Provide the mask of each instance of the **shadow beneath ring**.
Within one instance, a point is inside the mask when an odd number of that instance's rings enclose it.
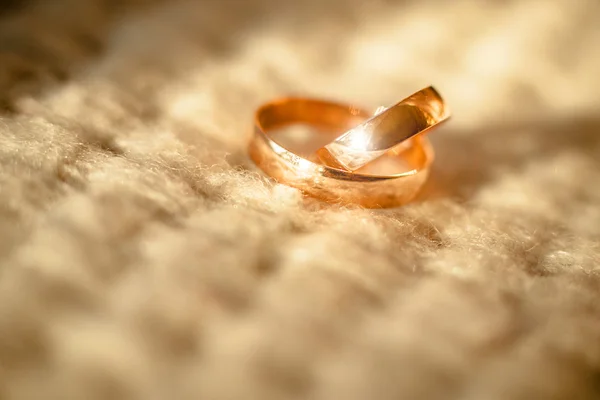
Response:
[[[576,152],[583,157],[590,157],[600,169],[600,118],[595,116],[575,116],[552,119],[508,122],[466,131],[443,130],[430,136],[436,151],[436,160],[432,168],[430,178],[415,201],[421,201],[439,198],[453,198],[460,201],[467,201],[483,186],[494,179],[496,175],[504,171],[522,169],[531,159],[542,157],[546,158],[555,157],[564,152]]]

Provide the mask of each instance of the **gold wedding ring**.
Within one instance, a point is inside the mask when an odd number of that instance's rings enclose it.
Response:
[[[425,132],[433,127],[449,118],[449,111],[441,97],[433,87],[428,87],[417,92],[393,106],[383,110],[371,118],[342,135],[316,152],[317,156],[323,164],[351,171],[355,171],[386,153],[388,151],[412,137]]]
[[[369,208],[399,206],[413,199],[426,180],[434,155],[430,142],[422,133],[448,118],[449,114],[441,98],[433,88],[427,88],[374,116],[366,111],[352,106],[321,100],[301,98],[287,98],[267,103],[256,111],[254,131],[249,147],[249,154],[258,167],[271,177],[284,184],[297,188],[310,195],[326,201],[360,205]],[[285,126],[304,124],[325,132],[335,132],[342,135],[316,151],[318,157],[300,156],[278,142],[276,131]],[[360,136],[359,128],[368,132],[368,137]]]

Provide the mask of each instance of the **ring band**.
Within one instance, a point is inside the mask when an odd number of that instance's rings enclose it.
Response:
[[[329,131],[344,132],[368,119],[372,115],[366,111],[351,106],[320,100],[297,98],[288,98],[267,103],[256,111],[254,131],[249,146],[249,154],[258,167],[271,177],[282,183],[299,189],[312,196],[326,201],[360,205],[371,208],[392,207],[399,206],[413,199],[426,180],[434,157],[433,150],[427,138],[421,135],[414,137],[408,141],[411,146],[398,146],[387,152],[377,160],[364,167],[357,173],[317,163],[301,157],[277,143],[271,135],[274,130],[293,124],[306,124]]]
[[[436,90],[431,86],[417,92],[393,106],[386,109],[337,138],[332,142],[317,150],[316,154],[322,163],[329,166],[354,172],[381,156],[394,147],[416,135],[421,134],[449,118],[450,113],[442,98]]]

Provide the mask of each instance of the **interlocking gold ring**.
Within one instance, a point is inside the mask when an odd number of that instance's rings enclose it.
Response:
[[[388,148],[360,168],[353,171],[324,163],[316,157],[302,157],[277,143],[274,131],[287,126],[297,124],[306,124],[319,129],[336,132],[344,132],[369,120],[374,115],[364,110],[351,106],[323,100],[300,98],[286,98],[267,103],[256,111],[254,131],[249,146],[249,154],[258,167],[271,177],[284,184],[297,188],[310,195],[329,202],[337,202],[345,204],[356,204],[371,208],[399,206],[413,199],[427,179],[434,154],[431,144],[425,136],[415,134],[426,130],[434,124],[411,134],[400,143],[392,145],[387,141]],[[400,134],[406,136],[406,129]],[[377,128],[372,133],[377,134]]]

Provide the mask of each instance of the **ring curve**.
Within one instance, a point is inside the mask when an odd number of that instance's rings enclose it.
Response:
[[[450,116],[450,112],[441,96],[433,87],[430,86],[415,93],[394,105],[388,108],[383,108],[372,117],[338,137],[330,143],[317,150],[316,155],[323,164],[351,171],[356,171],[384,154],[391,149],[416,135],[422,134],[439,124],[447,120]]]

